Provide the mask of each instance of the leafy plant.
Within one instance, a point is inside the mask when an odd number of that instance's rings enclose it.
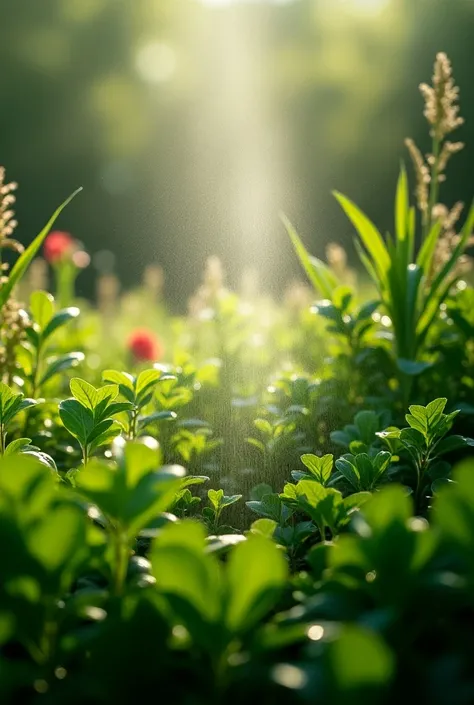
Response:
[[[77,318],[80,312],[77,307],[72,307],[55,312],[54,297],[45,291],[34,291],[30,299],[30,312],[33,324],[25,329],[29,343],[23,347],[26,354],[22,354],[23,374],[33,396],[41,394],[44,385],[61,373],[76,366],[84,360],[84,354],[80,352],[73,352],[57,355],[49,355],[48,346],[53,335],[71,321]]]
[[[469,438],[456,435],[446,437],[452,426],[459,411],[454,411],[448,414],[443,413],[447,403],[447,398],[440,398],[431,402],[425,407],[418,405],[409,406],[409,413],[405,417],[408,424],[407,428],[400,429],[393,427],[377,434],[390,446],[392,452],[403,452],[407,454],[416,473],[415,494],[417,505],[421,502],[423,493],[430,486],[435,491],[438,485],[446,479],[442,476],[433,478],[431,474],[438,463],[439,459],[448,453],[474,445],[474,440]],[[442,464],[442,470],[446,470]]]
[[[83,188],[79,188],[66,199],[56,210],[48,222],[42,230],[31,243],[22,253],[13,267],[7,279],[0,288],[0,310],[7,301],[14,287],[18,285],[25,273],[28,267],[40,248],[56,220],[65,208]]]
[[[0,381],[0,455],[8,454],[19,451],[29,446],[31,439],[24,438],[20,438],[7,445],[7,437],[10,425],[15,418],[21,413],[35,406],[39,402],[30,398],[25,398],[22,393],[16,393]]]
[[[333,488],[328,488],[312,480],[300,480],[296,485],[288,483],[280,496],[283,502],[287,504],[295,511],[300,511],[308,515],[317,527],[322,541],[326,540],[326,528],[334,536],[347,524],[352,513],[358,509],[371,495],[367,492],[359,492],[344,499],[341,493]]]
[[[164,374],[155,368],[141,371],[136,377],[126,372],[120,372],[113,370],[106,370],[101,374],[104,382],[117,385],[120,393],[129,404],[127,431],[128,439],[133,440],[150,426],[158,422],[171,420],[176,418],[176,412],[168,410],[154,411],[148,414],[142,413],[151,402],[157,385],[164,382],[175,381],[175,376]]]
[[[332,474],[334,461],[333,455],[327,454],[321,457],[311,454],[305,454],[301,456],[301,460],[306,469],[305,471],[292,471],[292,476],[295,481],[298,481],[302,479],[314,479],[322,485],[326,487]]]
[[[212,533],[219,533],[219,528],[221,516],[224,509],[239,501],[242,497],[242,495],[225,496],[223,489],[217,490],[210,489],[207,494],[209,505],[203,509],[203,516],[206,520]]]
[[[130,545],[135,536],[152,520],[171,506],[186,470],[179,466],[167,466],[160,468],[159,454],[142,444],[127,443],[116,467],[97,460],[92,461],[77,475],[77,486],[82,495],[99,510],[105,521],[105,526],[110,542],[110,555],[109,560],[112,567],[112,581],[114,594],[119,594],[123,591],[130,555]]]
[[[381,451],[372,457],[366,453],[360,453],[356,455],[348,454],[344,455],[336,461],[336,467],[340,474],[348,484],[352,491],[358,492],[363,491],[373,492],[377,486],[386,480],[385,476],[392,459],[391,453],[385,451]]]
[[[61,402],[59,409],[61,420],[70,434],[76,438],[81,447],[84,466],[88,463],[92,453],[102,446],[112,441],[121,432],[122,427],[113,417],[134,408],[130,402],[120,402],[114,401],[120,392],[117,384],[107,385],[98,389],[84,380],[74,377],[69,384],[73,398]]]

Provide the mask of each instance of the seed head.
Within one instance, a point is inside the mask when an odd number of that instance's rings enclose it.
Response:
[[[432,137],[439,141],[463,124],[464,120],[459,115],[459,88],[455,85],[450,61],[445,53],[438,53],[434,66],[433,83],[432,87],[424,82],[420,86],[420,90],[425,101],[424,115],[432,127],[431,132]]]
[[[414,166],[417,184],[415,193],[419,210],[424,214],[426,214],[428,210],[429,196],[429,185],[431,181],[430,171],[421,152],[413,140],[407,137],[405,144],[410,154]]]

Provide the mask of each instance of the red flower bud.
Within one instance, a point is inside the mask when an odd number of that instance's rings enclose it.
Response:
[[[127,347],[137,361],[156,361],[161,359],[164,353],[164,349],[160,340],[150,331],[146,329],[137,329],[130,334],[127,341]]]
[[[75,251],[76,251],[78,243],[69,233],[60,231],[52,231],[47,237],[44,242],[43,249],[44,257],[50,264],[54,264],[66,259],[70,259]]]

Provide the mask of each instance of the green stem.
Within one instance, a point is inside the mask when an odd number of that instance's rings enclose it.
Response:
[[[114,595],[118,596],[122,595],[127,573],[128,565],[128,554],[129,550],[127,537],[124,531],[119,528],[114,531],[113,537],[114,543],[114,554],[115,563],[113,581],[113,589]]]
[[[441,141],[438,137],[434,137],[433,142],[433,149],[432,153],[434,158],[431,171],[431,179],[429,201],[427,214],[426,215],[424,233],[424,240],[428,235],[432,226],[432,215],[433,209],[437,202],[439,191],[439,162],[441,147]]]
[[[4,425],[2,423],[0,426],[0,455],[4,455],[6,447],[6,438],[7,434],[4,429]]]
[[[138,409],[135,409],[131,411],[131,414],[129,436],[130,440],[135,440],[137,436],[137,429],[138,413]]]
[[[56,295],[58,302],[60,308],[66,308],[72,304],[75,296],[75,282],[77,275],[77,269],[72,262],[64,262],[59,264],[55,267],[56,283]]]

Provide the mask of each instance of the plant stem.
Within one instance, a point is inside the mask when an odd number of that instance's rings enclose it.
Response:
[[[439,162],[441,146],[441,140],[435,136],[433,140],[433,149],[432,153],[433,157],[433,162],[431,172],[431,179],[429,200],[424,232],[423,239],[427,238],[432,226],[432,215],[434,207],[437,202],[439,191]]]
[[[130,425],[129,436],[130,440],[135,440],[137,436],[137,429],[138,413],[138,409],[135,409],[131,411]]]
[[[120,596],[122,594],[127,572],[128,564],[128,541],[125,532],[120,528],[114,530],[113,536],[115,559],[115,567],[113,579],[113,591],[116,596]]]

